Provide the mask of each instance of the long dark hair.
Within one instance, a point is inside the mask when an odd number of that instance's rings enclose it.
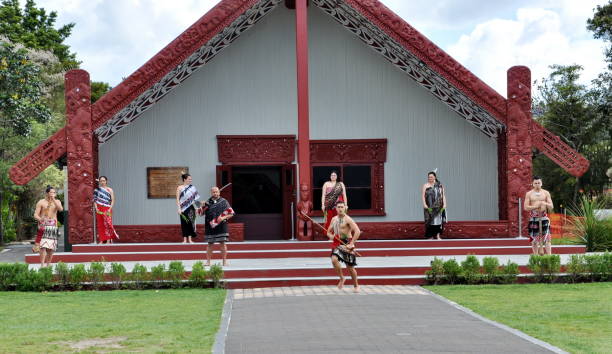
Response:
[[[331,179],[331,174],[335,174],[334,173],[337,175],[337,179],[336,182],[342,182],[340,174],[335,170],[332,170],[330,173],[330,181]]]
[[[430,174],[434,176],[435,180],[435,184],[437,184],[441,185],[441,183],[439,179],[438,180],[436,172],[432,171],[428,172],[428,175],[430,175]]]
[[[185,173],[181,175],[182,181],[185,181],[188,177],[192,176],[188,173]]]

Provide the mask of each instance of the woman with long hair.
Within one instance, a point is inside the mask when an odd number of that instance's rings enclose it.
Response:
[[[324,226],[327,231],[329,227],[332,219],[336,214],[337,216],[336,205],[339,201],[344,202],[345,207],[348,211],[348,202],[346,194],[346,189],[344,185],[340,180],[336,171],[332,171],[330,175],[330,181],[325,182],[322,188],[322,196],[321,201],[325,222]]]
[[[108,179],[105,175],[98,178],[98,187],[94,191],[94,205],[96,216],[97,234],[99,243],[102,244],[104,243],[109,244],[114,240],[118,240],[119,237],[114,228],[112,220],[112,213],[115,200],[113,189],[108,186]]]
[[[197,237],[196,228],[196,209],[194,205],[201,198],[195,186],[192,185],[192,178],[190,174],[185,173],[181,175],[181,177],[183,183],[177,187],[176,194],[176,198],[177,210],[180,218],[181,228],[183,239],[183,243],[193,243],[192,237]]]
[[[425,238],[430,239],[436,239],[441,240],[440,235],[442,234],[444,225],[446,222],[446,202],[445,189],[438,179],[435,172],[431,170],[428,174],[427,184],[426,182],[422,187],[422,201],[424,210],[425,230]]]

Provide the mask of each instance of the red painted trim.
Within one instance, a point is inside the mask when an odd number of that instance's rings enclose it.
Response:
[[[44,141],[27,155],[12,166],[9,171],[9,177],[16,185],[24,185],[41,173],[43,170],[66,154],[66,127],[59,130],[53,135]]]
[[[176,242],[182,242],[183,238],[181,232],[180,225],[165,225],[115,225],[115,229],[120,236],[120,243],[153,243]],[[240,223],[228,223],[229,229],[230,241],[235,242],[239,242],[244,240],[244,224]],[[197,230],[198,236],[195,241],[200,242],[204,242],[203,229],[199,224]]]
[[[295,135],[217,135],[217,140],[218,160],[225,165],[282,165],[292,163],[295,159]]]
[[[298,133],[298,145],[299,181],[298,185],[305,185],[309,188],[311,187],[310,166],[310,148],[309,143],[310,139],[309,130],[309,99],[308,92],[309,88],[308,75],[308,33],[307,10],[307,0],[296,0],[296,8],[295,13],[296,17],[296,62],[297,84]]]
[[[368,240],[375,239],[424,239],[424,223],[421,221],[413,221],[411,222],[358,222],[357,224],[362,232],[360,239]],[[511,237],[508,234],[508,221],[452,221],[447,223],[442,238],[455,239],[503,238]],[[327,237],[318,232],[315,236],[315,240],[327,240]]]

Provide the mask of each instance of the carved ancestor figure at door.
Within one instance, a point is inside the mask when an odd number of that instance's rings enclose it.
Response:
[[[297,213],[298,219],[297,223],[298,233],[298,240],[312,240],[313,236],[312,232],[313,227],[311,219],[305,217],[313,210],[313,204],[310,200],[310,190],[307,184],[300,184],[300,200],[297,205]]]

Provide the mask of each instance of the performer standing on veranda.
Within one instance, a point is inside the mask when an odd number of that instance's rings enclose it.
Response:
[[[192,178],[190,174],[186,173],[181,175],[183,184],[178,186],[176,192],[176,198],[177,210],[180,218],[183,241],[182,243],[193,243],[192,238],[197,237],[196,228],[196,211],[194,205],[200,198],[200,196],[195,186],[192,185]]]
[[[59,232],[57,225],[57,212],[63,211],[62,202],[56,199],[56,192],[54,188],[47,185],[45,198],[37,202],[34,217],[39,223],[39,233],[41,236],[39,247],[41,266],[42,267],[50,266],[54,252],[56,251],[57,247]]]
[[[354,292],[359,292],[360,288],[358,281],[357,273],[355,269],[356,264],[355,243],[359,238],[360,234],[360,230],[354,220],[346,214],[346,207],[344,202],[338,201],[336,207],[337,215],[332,218],[331,222],[331,226],[327,231],[327,235],[332,243],[331,261],[337,274],[340,279],[337,286],[341,290],[344,285],[345,279],[342,273],[342,268],[340,262],[345,263],[353,280]]]
[[[322,188],[322,198],[321,202],[324,215],[324,225],[325,229],[329,229],[332,218],[337,214],[336,209],[336,204],[340,201],[344,202],[346,211],[348,208],[348,202],[346,194],[346,189],[343,183],[339,179],[336,171],[332,171],[330,175],[330,181],[325,182]]]
[[[534,175],[532,183],[532,189],[525,194],[525,201],[524,210],[530,212],[530,216],[528,225],[529,233],[532,243],[533,254],[539,255],[547,254],[551,255],[551,246],[550,221],[547,215],[547,210],[553,210],[553,203],[551,199],[550,193],[542,188],[542,181],[540,177]]]
[[[220,196],[220,189],[216,186],[211,188],[211,196],[206,202],[204,207],[205,219],[205,236],[208,243],[207,250],[207,261],[206,265],[210,267],[213,250],[213,246],[215,242],[220,242],[223,264],[225,267],[227,264],[227,247],[225,242],[229,241],[229,236],[227,220],[234,216],[235,214],[228,201]]]
[[[115,201],[113,189],[108,186],[108,178],[105,176],[99,176],[98,181],[99,187],[94,190],[94,206],[96,214],[96,221],[99,244],[105,243],[110,244],[115,239],[119,239],[119,238],[114,228],[112,220],[112,211]]]
[[[430,239],[434,239],[441,240],[440,236],[443,231],[444,225],[447,221],[446,216],[446,201],[445,188],[439,181],[435,172],[432,171],[428,173],[428,181],[422,187],[422,201],[424,210],[425,230],[425,238]]]

